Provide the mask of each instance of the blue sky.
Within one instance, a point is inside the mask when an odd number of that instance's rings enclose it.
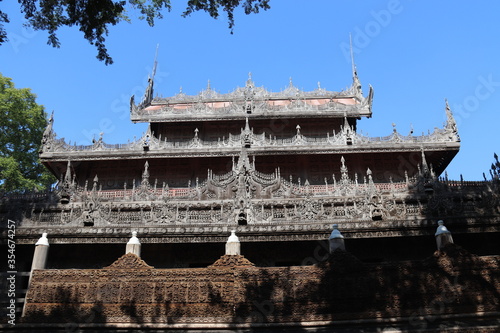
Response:
[[[225,18],[214,20],[201,12],[186,18],[180,17],[185,1],[173,1],[173,10],[152,28],[132,15],[132,23],[123,23],[111,28],[106,45],[115,62],[109,67],[95,58],[96,49],[88,43],[77,29],[62,29],[59,33],[62,48],[56,49],[46,45],[47,33],[25,30],[16,1],[2,2],[2,10],[9,14],[12,23],[6,25],[10,40],[0,47],[0,73],[12,78],[18,88],[29,86],[49,113],[55,111],[55,132],[68,141],[89,145],[93,135],[103,132],[106,143],[123,143],[140,136],[146,130],[146,124],[132,124],[129,119],[129,98],[133,93],[140,100],[153,64],[156,45],[159,44],[158,67],[155,83],[155,93],[165,97],[176,94],[181,86],[184,93],[195,94],[205,88],[209,79],[213,89],[225,94],[244,84],[250,71],[256,84],[276,92],[285,89],[291,77],[295,86],[305,90],[315,90],[319,81],[324,89],[339,91],[351,84],[351,66],[348,54],[349,34],[352,34],[355,59],[360,79],[366,94],[370,83],[374,88],[373,118],[359,121],[357,129],[372,136],[385,136],[391,134],[393,122],[400,133],[407,134],[412,126],[416,135],[442,127],[445,120],[445,97],[454,112],[462,142],[461,150],[447,169],[450,179],[481,180],[483,171],[487,174],[495,153],[500,153],[498,142],[500,118],[500,3],[496,1],[467,2],[463,1],[427,1],[393,0],[389,1],[285,0],[271,0],[271,9],[256,15],[246,16],[238,10],[233,36],[229,32]]]

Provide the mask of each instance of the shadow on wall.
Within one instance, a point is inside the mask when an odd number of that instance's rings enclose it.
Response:
[[[454,244],[449,244],[425,260],[375,264],[363,263],[347,252],[336,250],[327,260],[312,266],[301,266],[260,268],[248,265],[191,269],[157,269],[149,268],[88,270],[86,277],[74,282],[71,287],[63,278],[55,283],[57,292],[47,293],[42,279],[36,278],[28,296],[28,311],[23,322],[36,323],[54,322],[75,325],[87,323],[107,323],[108,327],[116,323],[132,323],[140,327],[148,327],[152,324],[181,325],[196,323],[222,324],[232,328],[280,327],[285,324],[330,322],[338,327],[381,327],[390,321],[395,326],[417,329],[438,327],[442,325],[489,325],[494,321],[498,326],[498,316],[492,319],[488,314],[498,311],[500,296],[500,259],[496,256],[479,258]],[[67,277],[80,270],[60,270],[60,274]],[[296,326],[293,331],[301,331]]]

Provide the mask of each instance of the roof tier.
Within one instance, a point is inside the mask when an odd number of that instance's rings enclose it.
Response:
[[[183,157],[237,156],[243,147],[252,155],[258,156],[269,155],[308,154],[352,154],[410,152],[423,150],[428,151],[450,151],[455,155],[460,146],[460,140],[452,113],[447,104],[446,109],[448,120],[442,129],[436,128],[433,132],[426,135],[416,136],[412,134],[406,135],[400,134],[395,127],[390,135],[383,137],[370,137],[354,131],[346,120],[340,131],[327,132],[322,135],[307,136],[301,133],[299,125],[294,136],[279,138],[261,133],[255,133],[248,120],[239,134],[228,133],[224,136],[213,139],[203,139],[198,136],[198,130],[194,131],[192,138],[184,140],[156,137],[149,127],[140,139],[124,144],[105,144],[102,136],[91,145],[70,145],[63,139],[57,139],[52,129],[52,119],[44,135],[40,158],[43,163],[68,161],[133,159],[176,158]]]
[[[352,87],[339,92],[329,91],[323,88],[318,84],[318,88],[312,91],[303,91],[294,86],[291,80],[288,87],[280,92],[271,92],[262,87],[256,87],[250,77],[244,87],[240,87],[230,93],[222,94],[212,89],[209,83],[206,89],[195,95],[186,95],[181,91],[177,95],[166,98],[152,97],[153,83],[152,79],[140,104],[136,105],[132,95],[130,109],[132,122],[177,122],[199,120],[214,121],[233,120],[249,118],[253,119],[272,118],[293,118],[316,117],[322,118],[363,117],[371,117],[372,110],[373,90],[371,86],[368,96],[364,97],[358,79],[354,78]]]

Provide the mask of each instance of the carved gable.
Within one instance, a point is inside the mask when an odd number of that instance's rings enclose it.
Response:
[[[146,262],[136,255],[130,252],[122,256],[109,266],[108,266],[103,269],[153,269],[154,267],[147,265]]]

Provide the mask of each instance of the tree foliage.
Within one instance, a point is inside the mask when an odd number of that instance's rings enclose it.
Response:
[[[21,192],[34,189],[43,190],[55,182],[55,177],[51,175],[39,161],[38,153],[42,137],[47,121],[43,106],[36,104],[36,96],[28,88],[16,89],[11,79],[0,74],[0,192]]]
[[[494,155],[495,162],[491,164],[490,173],[491,176],[493,180],[499,181],[500,179],[500,163],[498,155],[495,152]]]
[[[171,0],[68,0],[19,0],[20,8],[27,21],[27,26],[31,27],[36,30],[48,31],[48,44],[54,47],[60,47],[60,42],[56,34],[58,29],[65,26],[70,27],[76,26],[83,33],[84,37],[91,44],[96,46],[98,53],[96,57],[107,65],[114,63],[105,45],[105,39],[109,31],[109,27],[117,24],[122,21],[130,21],[127,14],[129,10],[140,12],[140,19],[145,19],[150,26],[154,26],[155,19],[163,19],[162,10],[171,11]],[[182,16],[186,17],[197,11],[203,11],[209,14],[212,18],[217,19],[220,15],[220,11],[226,12],[231,34],[234,26],[234,11],[241,6],[246,14],[258,13],[260,9],[266,10],[270,8],[268,0],[187,0],[187,7]],[[7,14],[0,11],[0,45],[8,39],[3,23],[9,23]]]

